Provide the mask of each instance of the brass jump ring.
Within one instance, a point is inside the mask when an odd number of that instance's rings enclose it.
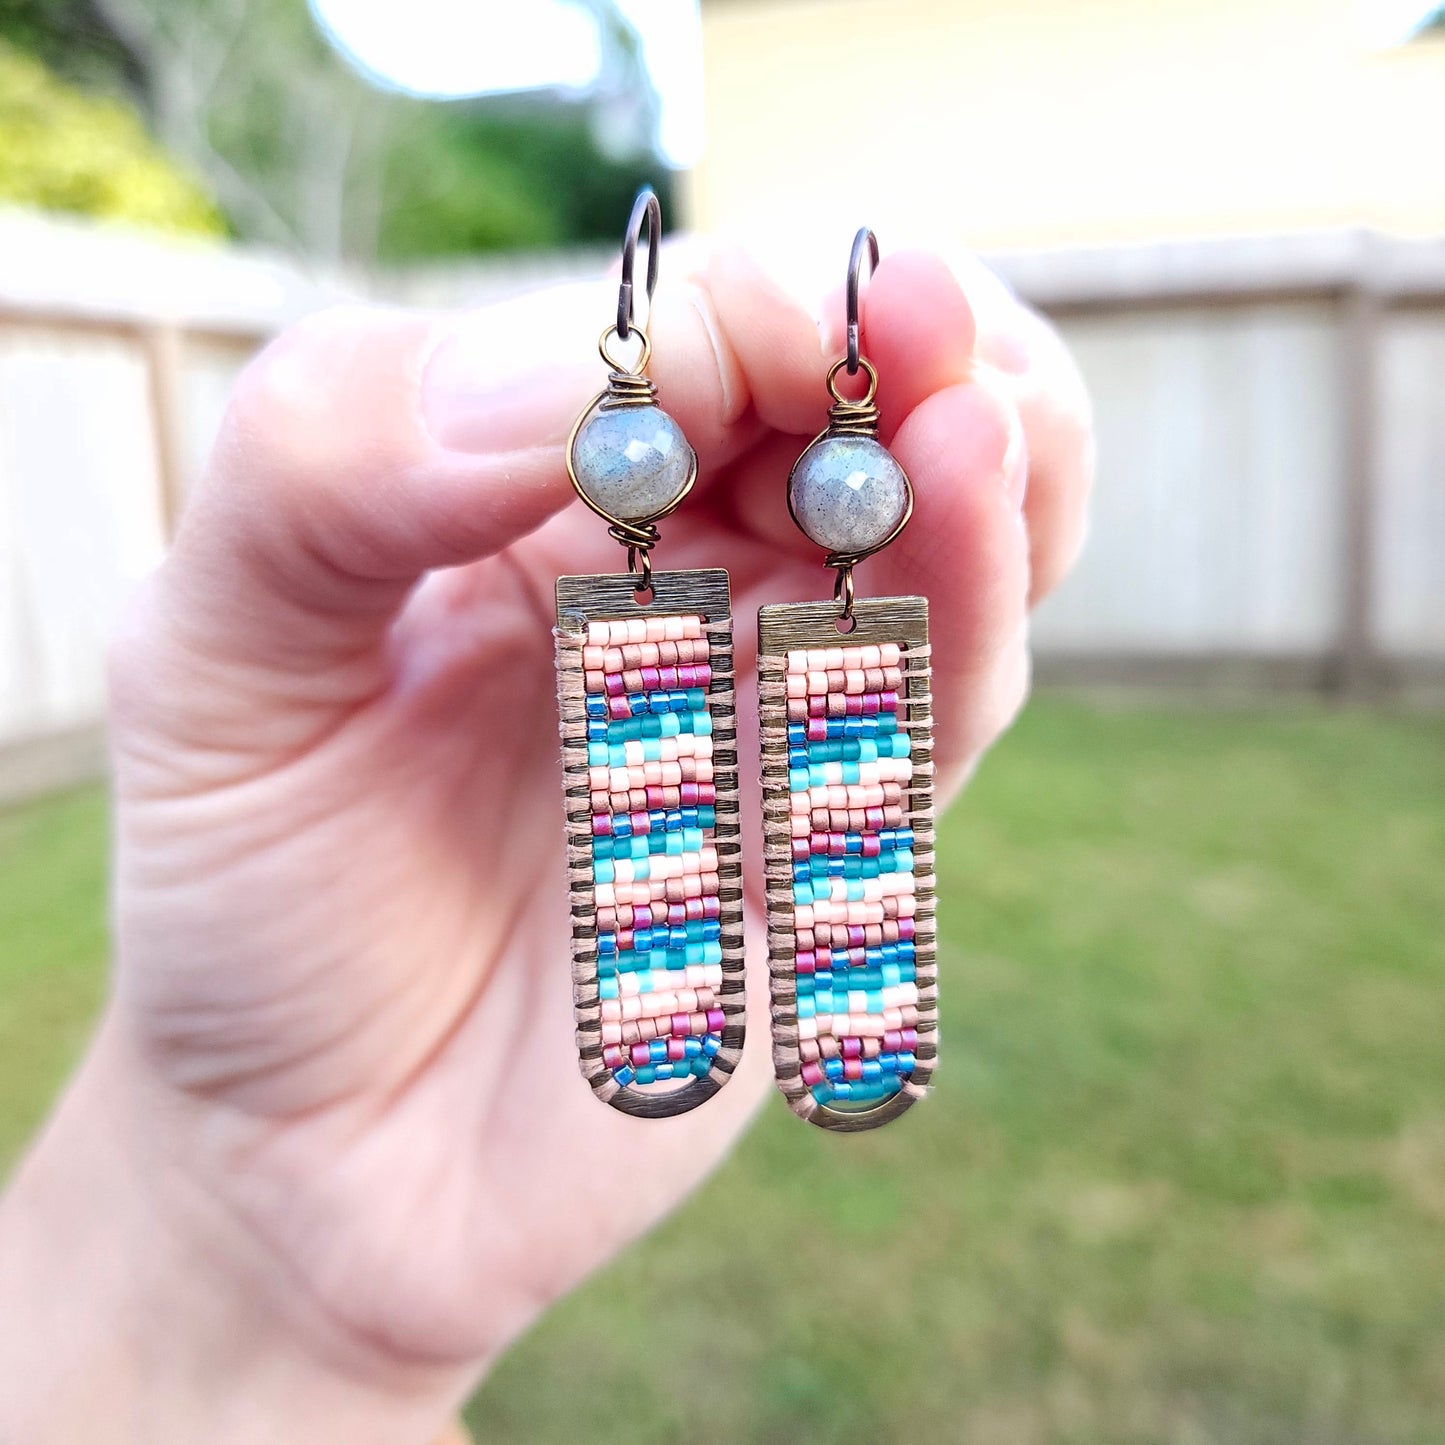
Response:
[[[872,405],[876,396],[878,381],[878,373],[870,361],[860,356],[856,367],[849,367],[847,357],[840,359],[831,366],[827,374],[826,384],[830,395],[835,403],[851,407],[867,408]],[[838,375],[846,366],[853,375],[859,368],[865,372],[868,380],[867,390],[863,396],[857,399],[849,398],[840,393],[836,383]]]
[[[629,545],[628,550],[628,570],[636,579],[634,591],[639,592],[650,591],[652,587],[652,569],[649,548]]]

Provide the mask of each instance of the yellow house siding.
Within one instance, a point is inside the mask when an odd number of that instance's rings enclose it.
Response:
[[[1445,42],[1433,39],[1381,50],[1369,41],[1363,0],[776,0],[714,0],[703,5],[707,132],[705,157],[691,180],[691,220],[704,228],[755,224],[763,214],[808,231],[849,231],[861,217],[896,234],[943,230],[984,249],[1368,224],[1413,235],[1445,232],[1445,172],[1438,155],[1445,128]]]

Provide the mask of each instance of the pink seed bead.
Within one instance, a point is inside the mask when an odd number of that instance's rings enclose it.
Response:
[[[713,1008],[706,1011],[707,1032],[722,1032],[725,1025],[725,1015],[723,1010],[719,1008]]]

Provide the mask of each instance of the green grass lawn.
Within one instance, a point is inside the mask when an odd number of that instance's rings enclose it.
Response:
[[[1048,698],[1035,704],[949,817],[942,847],[944,1053],[934,1098],[879,1134],[836,1138],[803,1126],[776,1100],[716,1179],[662,1229],[553,1312],[500,1366],[468,1414],[480,1440],[613,1442],[939,1440],[974,1445],[1445,1442],[1445,721],[1312,712],[1106,712]],[[90,793],[0,817],[0,1154],[11,1154],[44,1110],[100,997],[103,810]]]

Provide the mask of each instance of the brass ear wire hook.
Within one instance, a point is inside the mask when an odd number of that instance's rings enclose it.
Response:
[[[810,538],[829,550],[823,562],[836,572],[834,594],[844,631],[850,631],[854,620],[855,592],[852,568],[894,540],[912,515],[913,489],[901,467],[879,442],[878,371],[861,352],[860,295],[865,274],[871,276],[879,263],[880,249],[875,233],[865,225],[854,235],[846,276],[845,292],[847,352],[828,369],[825,382],[831,402],[827,427],[804,450],[789,474],[787,498],[792,519]],[[811,529],[796,506],[795,485],[831,487],[835,489],[845,484],[852,487],[864,482],[884,489],[872,502],[883,512],[876,529],[864,517],[861,525],[834,527],[815,515]],[[867,382],[861,396],[846,396],[838,383],[845,369],[853,377],[862,372]],[[889,489],[899,492],[897,516],[885,527]]]
[[[880,262],[879,242],[870,227],[859,228],[852,244],[846,282],[846,367],[849,377],[857,375],[861,361],[860,291],[860,280],[865,254],[868,258],[870,275]]]
[[[645,287],[647,299],[650,305],[658,279],[661,221],[660,202],[651,187],[645,187],[637,194],[624,238],[616,329],[618,338],[626,342],[634,326],[634,266],[644,221],[648,232],[648,258]]]
[[[675,422],[657,406],[657,386],[646,373],[653,349],[645,329],[634,317],[637,253],[645,228],[648,253],[644,287],[650,304],[657,283],[660,258],[661,214],[658,197],[646,186],[636,196],[623,241],[618,306],[615,324],[609,325],[599,339],[599,354],[609,369],[607,384],[578,416],[566,443],[566,467],[576,492],[588,508],[607,523],[610,535],[628,549],[628,567],[640,594],[651,590],[652,572],[648,551],[660,540],[656,523],[675,509],[692,488],[697,476],[697,458]],[[586,479],[579,475],[577,461],[579,440],[590,425],[617,421],[616,412],[651,410],[656,424],[644,439],[632,427],[630,439],[641,448],[637,457],[624,449],[630,438],[628,425],[612,428],[613,463],[627,472],[659,462],[649,438],[662,437],[661,457],[686,456],[686,473],[671,496],[647,499],[646,505],[636,505],[638,500],[608,487],[617,477],[593,471]],[[609,347],[614,336],[623,342],[635,336],[639,353],[630,363],[614,355]],[[652,457],[650,462],[639,463],[639,457]]]

